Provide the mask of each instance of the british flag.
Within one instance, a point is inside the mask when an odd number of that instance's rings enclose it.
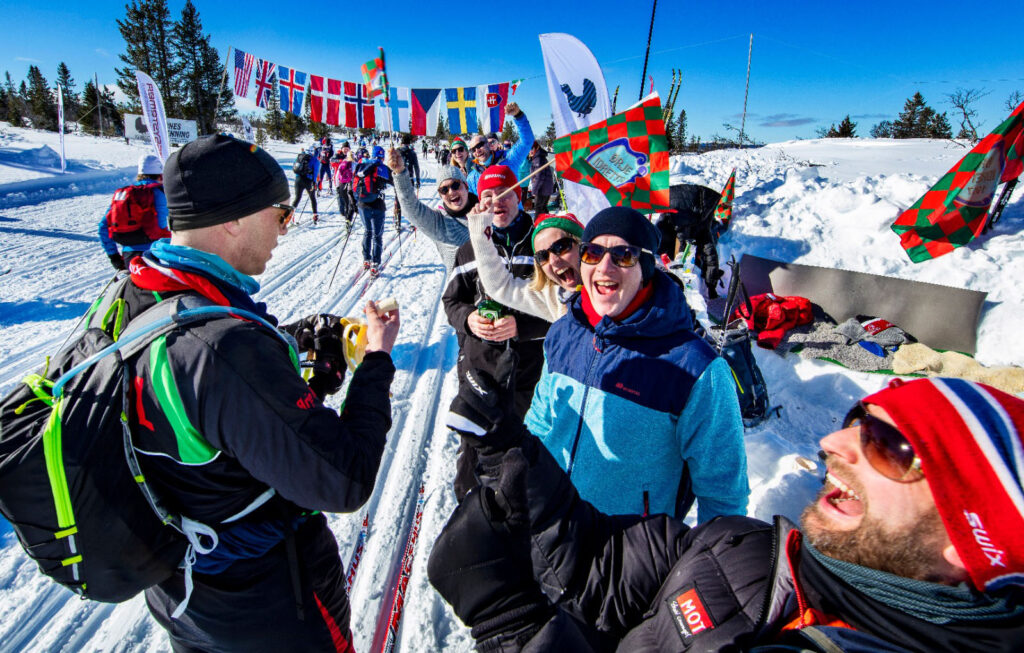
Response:
[[[242,97],[247,97],[252,68],[255,62],[254,55],[235,49],[235,78],[234,91],[235,95]]]
[[[273,79],[276,68],[274,63],[262,59],[257,61],[255,81],[256,89],[256,103],[258,107],[265,108],[269,105],[269,101],[271,94],[274,90],[274,84]]]

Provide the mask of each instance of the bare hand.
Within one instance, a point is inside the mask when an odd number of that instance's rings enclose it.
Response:
[[[492,339],[491,334],[494,326],[492,321],[481,316],[476,309],[467,317],[467,328],[480,339],[488,340]]]
[[[382,314],[378,313],[375,302],[369,301],[364,309],[367,320],[367,340],[366,353],[382,351],[390,354],[398,335],[400,324],[399,313],[398,309]]]
[[[403,172],[405,168],[404,160],[400,153],[394,148],[389,148],[385,161],[385,165],[394,172],[397,173]]]
[[[506,106],[506,113],[514,118],[518,117],[521,112],[520,108],[516,102],[509,102]]]
[[[513,338],[518,335],[517,324],[514,316],[505,316],[495,321],[493,325],[492,335],[490,339],[495,341],[502,342]]]

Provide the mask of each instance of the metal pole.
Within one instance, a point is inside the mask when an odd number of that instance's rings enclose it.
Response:
[[[227,73],[232,46],[229,46],[222,76],[222,80],[216,97],[215,110],[212,119],[213,133],[217,132],[216,124],[217,120],[217,115],[219,111],[219,103],[220,97],[223,92],[224,85],[226,81]]]
[[[753,35],[751,32],[748,53],[748,64],[747,68],[746,79],[744,103],[740,134],[740,146],[742,147],[745,135],[745,121],[747,110],[747,102],[749,90],[749,81],[751,61]]]
[[[102,102],[103,100],[102,95],[98,81],[98,74],[94,72],[94,79],[96,87],[98,99],[97,105],[99,114],[99,126],[100,136],[103,137],[103,121]]]
[[[653,30],[657,0],[654,0],[647,44],[645,55],[640,87],[640,93],[638,101],[642,100],[644,96],[643,91],[644,83],[646,79],[646,74],[648,63],[649,54]]]

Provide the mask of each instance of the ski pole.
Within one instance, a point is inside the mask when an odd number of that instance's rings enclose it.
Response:
[[[347,234],[344,242],[340,252],[339,251],[338,260],[334,269],[328,286],[325,292],[329,292],[341,263],[345,249],[346,248],[351,236],[351,227]]]
[[[402,229],[399,220],[396,224],[398,235],[398,246],[397,244],[400,260],[399,267],[404,267],[404,257],[402,249]]]

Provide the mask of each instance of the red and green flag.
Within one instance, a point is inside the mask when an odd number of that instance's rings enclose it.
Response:
[[[662,108],[657,94],[653,94],[626,111],[559,138],[553,143],[556,169],[563,179],[600,189],[612,205],[627,205],[641,212],[658,212],[669,208],[669,157]]]
[[[384,53],[382,48],[379,48],[379,56],[363,64],[361,68],[365,86],[367,99],[371,99],[383,95],[385,99],[385,103],[389,102],[389,88],[386,71]]]
[[[720,200],[715,210],[714,215],[715,220],[721,224],[722,231],[728,229],[732,216],[732,205],[735,195],[735,185],[736,169],[734,168],[721,194]]]
[[[911,260],[916,263],[938,257],[966,244],[981,233],[997,188],[1000,184],[1016,180],[1021,174],[1024,163],[1024,102],[994,131],[984,138],[911,207],[902,213],[891,226]]]

